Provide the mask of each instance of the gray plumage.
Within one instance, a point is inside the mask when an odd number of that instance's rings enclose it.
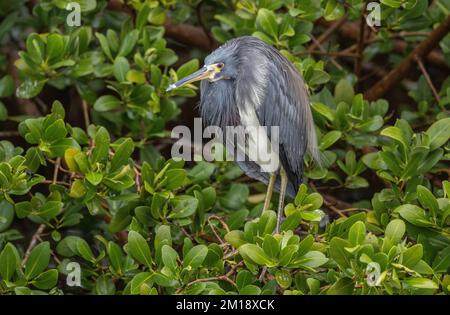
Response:
[[[294,197],[303,178],[303,157],[308,150],[315,160],[319,159],[315,131],[309,103],[308,93],[303,80],[293,65],[273,47],[254,37],[244,36],[229,41],[209,55],[205,60],[205,65],[220,63],[225,65],[220,74],[228,78],[212,82],[205,80],[201,82],[201,97],[200,106],[202,118],[207,125],[216,125],[223,128],[227,126],[237,126],[241,124],[242,113],[249,113],[249,118],[255,112],[260,125],[269,127],[274,126],[279,126],[279,156],[281,164],[287,174],[289,181],[287,188],[287,195]],[[270,174],[262,172],[260,167],[257,163],[250,161],[237,162],[248,176],[268,184]],[[275,189],[279,190],[279,179],[275,184]],[[267,133],[270,139],[270,128]]]

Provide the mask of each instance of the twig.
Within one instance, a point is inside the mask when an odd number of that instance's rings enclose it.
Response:
[[[417,58],[422,58],[428,55],[430,52],[450,30],[450,16],[449,14],[438,27],[434,29],[426,39],[416,46],[416,48],[395,68],[385,77],[374,85],[372,88],[365,92],[365,98],[368,100],[375,100],[381,97],[403,79],[412,67],[413,64]]]
[[[225,244],[225,243],[222,239],[218,234],[216,230],[210,220],[210,218],[207,219],[208,224],[210,227],[212,231],[215,236],[219,241],[221,244]]]
[[[20,135],[19,132],[15,131],[4,131],[0,132],[0,138],[15,137],[19,136]]]
[[[85,124],[86,132],[90,124],[89,111],[88,105],[84,99],[81,99],[83,111],[84,120]]]
[[[433,84],[431,79],[423,64],[421,60],[418,56],[415,56],[416,61],[428,84],[434,96],[438,103],[440,102],[440,97],[436,89]]]
[[[138,192],[141,193],[141,187],[140,180],[141,174],[137,168],[136,167],[132,168],[134,169],[135,175],[136,175],[135,180],[136,187]]]
[[[234,250],[232,251],[222,257],[224,258],[222,259],[226,260],[238,254],[239,253],[238,250]]]
[[[227,232],[227,233],[230,231],[228,226],[223,220],[223,219],[215,215],[212,215],[207,218],[207,220],[208,224],[216,238],[220,241],[221,244],[226,244],[219,235],[211,222],[211,219],[215,219],[219,221],[223,227]]]
[[[220,217],[216,215],[211,215],[208,217],[208,221],[210,219],[214,219],[218,220],[221,223],[223,227],[227,232],[227,233],[231,231],[230,230],[228,226],[221,217]]]
[[[365,34],[366,19],[364,15],[364,11],[366,10],[366,4],[364,3],[361,10],[362,10],[362,15],[360,21],[359,34],[357,46],[357,57],[354,64],[354,72],[359,81],[361,73],[364,46]]]
[[[310,53],[317,47],[318,47],[317,43],[321,44],[329,38],[345,21],[345,19],[341,19],[341,20],[335,22],[329,27],[317,38],[317,42],[314,42],[305,50]]]
[[[339,51],[335,52],[331,51],[309,51],[305,50],[307,51],[303,51],[295,53],[295,55],[306,55],[310,54],[315,55],[321,55],[335,57],[349,57],[356,58],[358,55],[354,53],[350,53],[345,51]]]
[[[45,180],[39,183],[40,184],[53,184],[62,185],[68,187],[69,187],[72,185],[69,183],[61,181],[57,181],[53,182],[52,180]]]
[[[316,44],[321,51],[326,53],[327,52],[319,42],[312,36],[311,37],[312,41]],[[330,60],[339,70],[343,70],[343,67],[338,63],[336,61],[332,56],[330,59]]]
[[[61,159],[62,158],[58,157],[55,164],[54,168],[53,181],[52,181],[54,185],[57,181],[57,179],[59,172],[59,170],[61,162]]]
[[[400,40],[407,36],[427,36],[431,33],[421,32],[400,32],[391,35],[390,38],[401,38],[395,40],[393,48],[394,51],[400,53],[404,52],[407,46],[407,42]],[[337,30],[341,36],[357,40],[359,33],[359,26],[357,23],[346,21]],[[435,51],[431,51],[426,57],[427,61],[443,69],[448,69],[449,67],[446,62],[444,57],[441,52]],[[317,23],[326,27],[331,27],[332,23],[322,18],[317,21]],[[377,37],[366,39],[365,44],[368,44],[376,41],[380,41],[381,39]]]
[[[41,235],[44,231],[46,226],[43,224],[41,224],[33,235],[22,261],[22,265],[23,267],[26,263],[29,257],[32,250],[33,249],[40,238]]]
[[[325,206],[342,217],[346,217],[336,205],[343,205],[345,209],[346,208],[351,208],[351,205],[348,203],[340,200],[332,196],[322,193],[320,193],[322,195]],[[310,185],[314,191],[319,193],[317,187],[315,186],[313,182],[310,182]]]

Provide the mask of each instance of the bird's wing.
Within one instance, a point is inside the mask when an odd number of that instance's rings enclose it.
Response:
[[[259,65],[258,71],[251,71],[247,69],[249,74],[246,78],[245,84],[236,84],[237,88],[236,95],[240,95],[242,100],[238,105],[241,111],[251,112],[248,116],[252,116],[251,111],[255,113],[260,125],[267,127],[268,138],[273,139],[270,127],[279,126],[279,153],[280,161],[289,178],[290,184],[288,188],[290,195],[295,194],[302,180],[303,166],[303,157],[310,142],[315,141],[314,127],[310,109],[307,90],[300,76],[290,63],[274,49],[269,54],[261,56],[255,53],[252,58],[262,58],[250,63],[243,62],[242,64]],[[245,67],[240,71],[246,71]]]

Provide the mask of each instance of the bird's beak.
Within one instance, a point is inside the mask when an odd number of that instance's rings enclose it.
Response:
[[[207,79],[214,79],[215,74],[219,72],[220,72],[220,68],[215,64],[211,64],[213,65],[208,65],[203,67],[197,71],[174,83],[169,86],[166,90],[166,92],[168,92],[177,88],[193,82],[202,80]]]

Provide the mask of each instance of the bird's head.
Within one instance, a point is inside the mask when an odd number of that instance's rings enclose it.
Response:
[[[190,83],[203,80],[207,80],[210,82],[215,82],[221,80],[225,80],[234,78],[236,62],[233,59],[234,57],[231,50],[226,46],[222,46],[205,58],[205,62],[204,66],[197,71],[187,76],[172,84],[168,87],[167,92]]]

